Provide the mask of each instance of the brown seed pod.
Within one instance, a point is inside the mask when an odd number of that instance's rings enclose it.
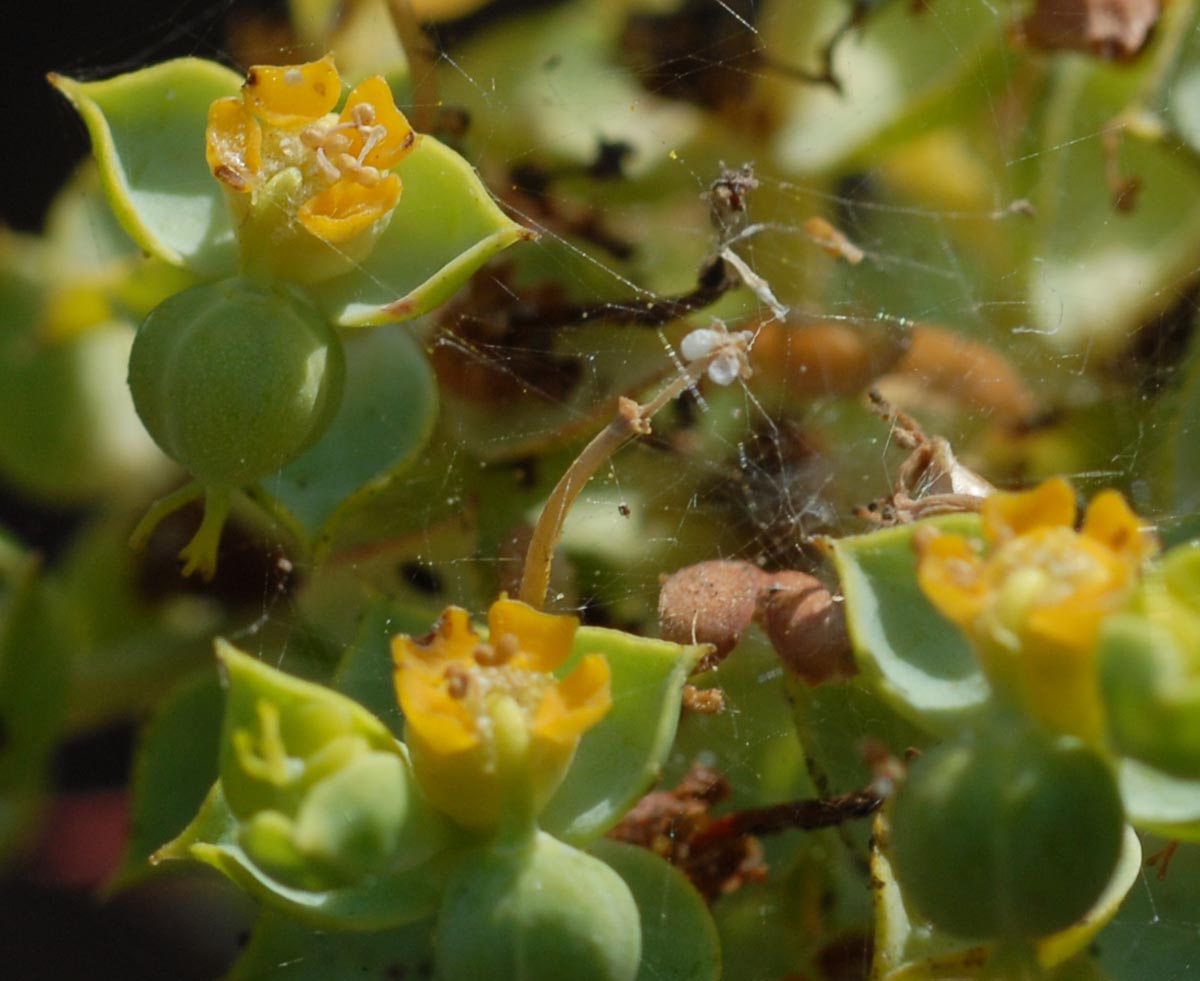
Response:
[[[835,599],[823,583],[811,576],[795,571],[785,571],[771,576],[759,596],[759,608],[765,628],[772,644],[787,668],[814,686],[825,681],[848,678],[857,673],[846,628],[843,604]]]
[[[961,407],[991,414],[996,420],[1012,423],[1031,417],[1038,410],[1035,396],[1011,361],[997,349],[982,342],[968,338],[948,328],[923,323],[913,329],[909,349],[887,378],[880,380],[883,389],[898,376],[911,381],[917,405],[924,404],[932,393],[946,396]]]
[[[1031,46],[1046,50],[1076,50],[1091,53],[1108,60],[1127,60],[1139,54],[1147,44],[1162,12],[1163,0],[1038,0],[1031,15],[1021,25],[1024,38]]]
[[[661,635],[666,640],[681,644],[709,643],[716,649],[697,666],[697,672],[713,667],[731,651],[754,618],[759,592],[771,580],[767,574],[748,562],[733,560],[711,560],[681,569],[662,580],[659,602],[659,619]]]
[[[759,327],[751,354],[751,365],[755,372],[771,383],[783,387],[792,398],[811,398],[857,394],[894,366],[903,353],[906,339],[879,332],[871,332],[840,323],[822,322],[800,326],[767,322]]]

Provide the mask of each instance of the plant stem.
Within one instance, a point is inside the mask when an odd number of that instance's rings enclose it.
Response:
[[[733,812],[717,819],[692,841],[692,849],[697,852],[719,840],[750,835],[760,836],[790,830],[810,831],[839,826],[848,821],[868,817],[875,813],[883,803],[883,798],[871,788],[826,799],[803,799],[765,807]]]
[[[434,66],[435,62],[429,40],[422,29],[409,0],[387,0],[387,8],[398,35],[406,57],[412,89],[411,121],[414,129],[420,132],[428,132],[434,128],[439,102]]]
[[[641,405],[629,398],[621,397],[613,420],[591,440],[560,479],[541,510],[526,556],[519,594],[521,601],[537,609],[544,606],[554,552],[560,539],[566,516],[587,482],[613,454],[634,437],[651,432],[650,418],[667,404],[695,384],[707,370],[713,356],[696,360],[669,383],[648,403]]]

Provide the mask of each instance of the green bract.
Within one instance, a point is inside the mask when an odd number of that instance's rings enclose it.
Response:
[[[1148,578],[1141,589],[1137,611],[1112,617],[1104,628],[1097,654],[1099,675],[1113,744],[1123,753],[1180,780],[1195,781],[1200,777],[1200,542],[1188,542],[1163,555],[1160,574]]]
[[[305,881],[350,883],[387,870],[411,868],[426,860],[441,847],[442,825],[413,782],[405,750],[375,718],[353,702],[329,690],[282,675],[222,643],[218,649],[229,676],[230,693],[222,740],[221,785],[230,810],[241,821],[240,838],[245,852],[284,881],[294,876]]]
[[[217,98],[237,96],[242,79],[221,65],[186,57],[103,81],[83,83],[56,75],[50,79],[75,104],[86,122],[113,210],[131,237],[146,251],[210,279],[234,274],[239,265],[238,248],[224,193],[205,161],[205,136],[209,107]],[[403,320],[422,313],[447,299],[486,259],[529,233],[506,217],[494,203],[468,163],[438,141],[425,135],[397,169],[405,190],[390,223],[364,263],[321,285],[313,293],[325,316],[341,325],[364,325]],[[268,264],[286,270],[286,259]]]
[[[1124,820],[1120,796],[1110,767],[1075,739],[1051,735],[1018,720],[1001,719],[964,732],[959,738],[929,751],[918,760],[890,805],[891,853],[896,877],[911,904],[940,928],[963,937],[1010,940],[1048,935],[1069,926],[1093,906],[1113,874],[1119,854]]]
[[[908,981],[940,977],[985,978],[993,965],[989,959],[996,953],[996,944],[981,948],[978,942],[961,938],[931,928],[926,920],[908,906],[896,880],[892,862],[883,846],[872,851],[871,864],[875,902],[875,951],[873,975],[881,981]],[[1033,953],[1040,968],[1048,970],[1068,961],[1090,945],[1111,920],[1123,916],[1123,906],[1134,885],[1141,881],[1143,855],[1137,832],[1126,826],[1118,865],[1106,888],[1091,908],[1068,928],[1033,940]],[[875,822],[875,839],[878,845],[887,842],[890,828],[882,815]],[[980,968],[985,960],[989,961],[981,973]],[[995,971],[996,976],[1003,976],[1002,970]]]
[[[991,695],[963,633],[941,616],[921,591],[916,578],[916,557],[911,544],[916,523],[842,539],[834,542],[834,556],[846,599],[847,624],[858,665],[864,677],[897,711],[922,727],[938,733],[952,732],[983,705]],[[920,523],[978,540],[982,537],[977,516],[956,515]]]
[[[279,470],[322,434],[340,403],[344,373],[344,356],[336,333],[303,296],[283,287],[266,286],[238,278],[196,287],[168,299],[152,311],[138,331],[130,357],[129,382],[138,414],[160,447],[206,484],[233,487],[249,483]]]
[[[135,323],[165,295],[192,282],[189,276],[156,260],[146,260],[117,225],[102,195],[95,166],[81,167],[54,202],[47,217],[45,235],[36,237],[0,232],[0,416],[8,422],[0,428],[0,476],[28,493],[59,502],[82,502],[106,493],[120,497],[138,492],[142,484],[159,479],[167,464],[137,421],[125,382]]]
[[[435,930],[435,965],[443,981],[468,981],[485,977],[501,981],[535,981],[568,977],[582,981],[634,981],[642,952],[637,906],[623,878],[602,862],[541,833],[530,841],[493,848],[467,860],[447,890]]]
[[[413,781],[405,749],[378,720],[358,704],[326,688],[290,677],[219,641],[217,649],[228,677],[228,698],[221,743],[220,778],[189,828],[157,854],[157,860],[190,858],[206,862],[284,910],[321,924],[366,929],[395,925],[431,914],[438,893],[430,863],[445,847],[453,829],[429,806]]]
[[[501,213],[469,164],[434,138],[414,135],[381,75],[366,80],[350,93],[343,117],[332,112],[344,98],[336,68],[329,57],[305,66],[256,69],[246,81],[214,63],[185,58],[99,82],[82,83],[53,74],[50,79],[76,106],[87,124],[109,203],[123,228],[145,252],[215,283],[173,298],[148,316],[132,356],[129,376],[138,413],[158,444],[200,482],[158,502],[134,532],[134,544],[144,544],[163,516],[204,493],[205,521],[181,555],[186,573],[198,570],[211,577],[232,490],[276,473],[323,433],[337,407],[343,366],[331,324],[362,326],[409,319],[443,303],[490,255],[530,234]],[[428,435],[433,396],[418,397],[401,454],[383,450],[331,483],[311,480],[282,482],[283,510],[299,495],[310,514],[294,515],[296,538],[312,547],[344,504],[377,483]],[[357,155],[345,153],[347,126],[364,145]],[[289,115],[297,90],[308,99]],[[356,403],[349,424],[361,418],[363,405]]]
[[[0,745],[0,863],[8,859],[34,830],[46,785],[56,738],[65,717],[70,655],[75,636],[59,591],[42,577],[37,557],[21,553],[0,530],[0,714],[4,737]]]
[[[434,939],[442,977],[550,977],[570,963],[571,976],[632,979],[638,974],[645,929],[653,948],[645,956],[672,977],[714,978],[717,955],[715,930],[701,899],[681,875],[653,854],[626,848],[601,849],[598,859],[574,848],[592,841],[626,812],[660,772],[678,721],[681,685],[705,649],[631,637],[615,630],[579,629],[571,656],[559,669],[565,675],[583,655],[601,653],[610,663],[614,710],[583,735],[576,759],[547,811],[547,826],[571,841],[569,845],[533,827],[468,834],[431,806],[413,776],[406,748],[377,717],[344,695],[283,673],[221,642],[217,649],[227,676],[227,703],[221,738],[219,778],[191,825],[157,853],[157,860],[188,858],[210,864],[277,911],[327,930],[377,931],[439,915]],[[385,624],[373,616],[363,649],[347,655],[353,670],[338,675],[348,681],[369,671],[389,687],[392,669]],[[678,955],[650,911],[664,889],[678,898],[677,928],[696,937],[688,957]],[[428,943],[429,932],[415,931],[412,943]]]

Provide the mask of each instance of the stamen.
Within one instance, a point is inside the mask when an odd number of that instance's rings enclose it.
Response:
[[[452,663],[445,668],[444,675],[447,685],[447,692],[452,698],[460,700],[465,697],[469,689],[470,677],[467,671],[460,664]]]
[[[359,160],[347,153],[341,153],[337,158],[337,165],[341,172],[341,176],[355,181],[367,187],[373,187],[382,180],[383,175],[377,168],[361,164]]]
[[[367,127],[372,125],[375,121],[376,115],[373,106],[368,103],[363,102],[355,105],[351,113],[354,124],[360,127]]]
[[[498,666],[501,662],[495,647],[488,643],[480,643],[475,648],[472,655],[477,664],[484,667],[493,667]]]
[[[365,140],[364,145],[358,155],[357,160],[359,164],[363,164],[366,157],[377,144],[386,137],[387,133],[386,127],[381,125],[372,127],[368,129],[360,128],[360,133],[364,134]]]
[[[337,167],[330,161],[326,155],[324,147],[318,147],[316,150],[316,158],[318,166],[321,171],[326,177],[332,181],[338,181],[341,177],[341,173]]]
[[[473,652],[473,657],[480,666],[487,667],[499,667],[504,665],[508,662],[519,652],[520,646],[519,640],[513,633],[506,633],[499,636],[494,644],[488,643],[480,643]]]
[[[508,661],[518,653],[520,649],[520,642],[517,636],[511,633],[505,633],[500,636],[496,644],[498,653],[503,659],[503,661]]]

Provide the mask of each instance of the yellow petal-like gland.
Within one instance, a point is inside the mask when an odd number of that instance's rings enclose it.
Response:
[[[452,755],[470,750],[479,745],[480,740],[472,717],[461,700],[452,697],[441,683],[443,679],[433,672],[423,670],[410,662],[404,662],[398,669],[396,683],[398,698],[410,732],[414,730],[427,745],[443,755]]]
[[[297,218],[308,232],[330,244],[344,243],[367,231],[378,221],[391,212],[398,202],[401,194],[401,180],[394,174],[389,174],[371,187],[351,180],[339,180],[324,191],[305,202],[297,211]]]
[[[488,617],[490,638],[494,641],[509,633],[519,640],[519,655],[521,666],[532,672],[551,672],[564,662],[569,654],[579,622],[577,617],[549,614],[537,610],[522,602],[502,597],[490,606]]]
[[[327,55],[320,60],[294,66],[255,66],[250,69],[242,89],[245,102],[255,115],[271,125],[283,128],[295,128],[318,119],[333,110],[340,97],[342,85],[331,55]]]
[[[221,183],[237,192],[249,192],[262,166],[262,132],[259,124],[242,100],[235,97],[217,99],[210,105],[206,133],[206,159],[210,170]]]
[[[1077,513],[1074,493],[1069,483],[1064,478],[1053,478],[1029,491],[1017,493],[997,492],[987,497],[982,504],[981,513],[985,533],[991,542],[1000,543],[1040,527],[1066,526],[1073,527]]]
[[[593,654],[584,657],[568,677],[546,692],[538,708],[534,722],[534,737],[560,743],[574,742],[584,732],[601,720],[611,707],[611,670],[604,656]]]
[[[384,134],[365,152],[361,164],[383,170],[391,170],[416,146],[417,135],[402,112],[396,107],[391,88],[382,76],[374,76],[363,81],[351,92],[338,120],[343,124],[356,122],[355,108],[363,103],[371,107],[373,120],[371,125],[383,127]],[[345,130],[349,141],[348,153],[356,159],[367,144],[367,138],[358,128]]]
[[[586,655],[564,681],[549,673],[569,656],[578,624],[575,617],[548,614],[502,596],[489,610],[489,637],[486,643],[472,629],[466,610],[448,608],[431,637],[416,641],[402,635],[392,641],[396,689],[406,720],[405,736],[416,778],[432,803],[466,828],[494,829],[505,815],[530,818],[540,812],[567,771],[582,733],[596,724],[611,708],[610,667],[602,655]]]
[[[995,689],[1016,695],[1031,716],[1047,726],[1095,742],[1102,738],[1103,716],[1093,656],[1106,618],[1124,608],[1135,588],[1139,565],[1155,544],[1121,496],[1113,490],[1099,493],[1086,509],[1082,531],[1075,531],[1075,496],[1068,482],[1059,477],[1025,493],[992,495],[983,505],[984,530],[993,547],[982,558],[965,539],[950,535],[916,535],[913,540],[919,554],[918,578],[923,592],[940,612],[963,627],[974,643],[981,666]]]
[[[940,534],[913,538],[919,550],[918,581],[922,590],[942,615],[963,627],[968,627],[986,604],[987,588],[983,578],[984,563],[967,540],[958,536]]]
[[[1109,488],[1097,494],[1090,502],[1085,513],[1082,530],[1084,536],[1100,543],[1132,563],[1137,565],[1154,547],[1153,540],[1142,533],[1141,524],[1120,493]]]

